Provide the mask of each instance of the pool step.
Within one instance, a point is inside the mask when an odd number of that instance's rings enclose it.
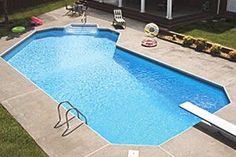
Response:
[[[96,34],[98,30],[97,25],[88,24],[84,25],[83,23],[83,25],[79,24],[72,24],[65,27],[65,32],[70,33],[68,34],[87,35]]]
[[[60,103],[59,103],[57,107],[58,115],[58,121],[55,125],[54,128],[59,128],[65,125],[66,123],[66,128],[64,132],[63,131],[62,136],[65,136],[71,133],[77,129],[78,128],[85,123],[86,125],[87,123],[87,118],[80,112],[78,108],[74,107],[69,101],[64,101]],[[75,119],[76,118],[81,119],[82,123],[75,125],[72,128],[70,122]],[[63,111],[60,110],[60,107],[64,105],[63,104],[67,105],[67,106],[63,113]],[[62,122],[62,116],[61,111],[65,116],[65,122]],[[73,116],[68,116],[71,115]]]

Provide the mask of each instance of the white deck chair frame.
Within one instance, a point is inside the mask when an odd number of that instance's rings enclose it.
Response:
[[[123,18],[122,15],[122,11],[120,9],[116,9],[112,12],[114,12],[114,15],[113,26],[117,26],[115,25],[120,26],[122,26],[120,27],[126,28],[126,22]]]

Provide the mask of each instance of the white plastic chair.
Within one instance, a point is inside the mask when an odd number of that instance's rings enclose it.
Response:
[[[122,15],[122,11],[119,9],[115,9],[114,11],[114,15],[113,26],[122,26],[120,27],[126,28],[126,22],[123,18]]]

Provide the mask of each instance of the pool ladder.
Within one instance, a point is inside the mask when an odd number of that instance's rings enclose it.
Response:
[[[57,107],[58,115],[59,119],[57,123],[55,124],[54,128],[58,128],[64,125],[65,123],[67,127],[66,129],[63,133],[62,136],[65,136],[69,134],[75,130],[83,124],[87,124],[87,118],[75,107],[68,101],[64,101],[60,103],[59,103]],[[69,122],[73,119],[75,118],[76,117],[82,121],[82,123],[73,129],[69,132],[70,125]],[[70,107],[67,109],[66,110],[65,116],[66,120],[64,123],[60,124],[62,120],[60,107],[64,104],[68,104]],[[76,112],[76,116],[74,116],[69,119],[69,117],[68,116],[70,111],[74,111]],[[83,119],[80,118],[82,117]]]

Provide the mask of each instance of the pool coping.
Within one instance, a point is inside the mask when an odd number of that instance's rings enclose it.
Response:
[[[221,86],[224,90],[229,99],[230,103],[219,110],[216,113],[220,111],[229,106],[232,102],[231,98],[225,86],[221,84],[217,83],[213,81],[197,75],[190,72],[186,70],[181,69],[173,66],[167,63],[161,61],[157,59],[135,51],[129,50],[129,49],[124,47],[124,46],[119,45],[118,40],[119,42],[120,34],[117,40],[116,45],[119,48],[124,49],[134,54],[149,60],[150,61],[158,63],[166,66],[172,69],[176,70],[180,72],[188,75],[194,77],[203,81],[205,81],[214,85]],[[167,151],[163,148],[162,147],[162,145],[166,143],[187,131],[194,127],[191,127],[183,132],[182,132],[179,134],[161,144],[157,146],[149,145],[144,145],[120,144],[115,144],[111,143],[94,130],[88,126],[92,131],[96,133],[99,137],[106,141],[109,144],[107,144],[101,148],[99,148],[99,150],[104,148],[108,146],[108,145],[123,146],[130,146],[141,147],[145,146],[150,147],[157,147],[161,148],[164,151],[171,156],[173,156],[172,154]],[[7,53],[13,49],[19,44],[20,44],[25,41],[24,40],[28,38],[34,34],[38,32],[44,31],[56,28],[64,28],[68,25],[63,26],[65,27],[51,27],[45,28],[31,32],[30,34],[23,38],[5,51],[0,55],[2,60],[6,63],[12,68],[22,75],[21,73],[12,66],[2,59],[2,56],[7,54]],[[46,95],[48,96],[56,102],[55,100],[48,95],[40,88],[36,85],[30,80],[23,75],[23,77],[29,81],[29,82],[34,84],[38,89]],[[114,30],[107,28],[98,26],[98,28],[102,29],[106,29],[111,31],[115,31]],[[93,153],[92,151],[89,155],[88,153],[89,157],[92,152]],[[117,33],[121,34],[118,32],[117,32]],[[3,100],[6,101],[8,100]]]

